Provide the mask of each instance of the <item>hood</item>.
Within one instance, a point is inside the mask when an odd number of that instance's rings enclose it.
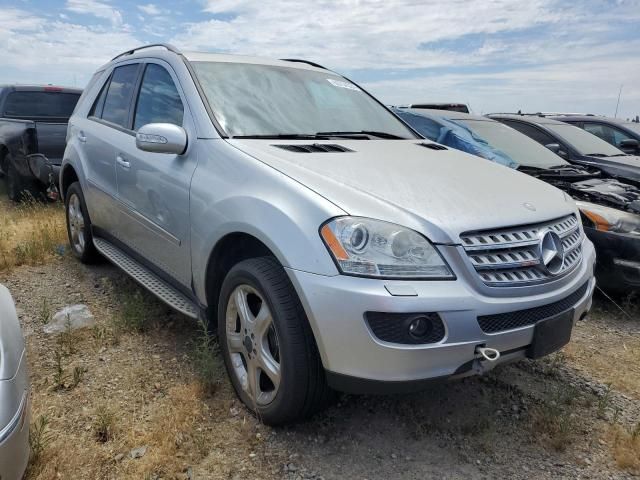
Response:
[[[567,191],[573,198],[587,201],[598,204],[636,213],[640,213],[640,189],[632,185],[627,184],[611,179],[593,179],[569,184]]]
[[[616,157],[605,157],[583,156],[578,162],[584,165],[591,165],[601,169],[609,175],[620,179],[623,181],[629,181],[640,186],[640,156],[627,155]]]
[[[541,222],[575,212],[575,205],[559,190],[543,182],[521,173],[459,151],[438,146],[434,149],[423,146],[432,142],[416,140],[351,140],[338,138],[333,141],[294,141],[251,139],[230,139],[230,144],[292,178],[323,196],[350,215],[374,218],[400,224],[424,232],[436,243],[458,243],[460,232]],[[323,151],[319,148],[312,148],[314,144],[319,146],[336,145],[350,151]],[[312,152],[291,151],[299,148],[285,149],[282,145],[307,145]]]
[[[9,292],[4,286],[0,285],[0,381],[10,379],[15,376],[24,348],[24,343],[13,300]]]

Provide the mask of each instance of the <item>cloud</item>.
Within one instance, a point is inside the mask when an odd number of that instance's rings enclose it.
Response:
[[[66,9],[74,13],[89,15],[102,19],[108,20],[112,26],[119,26],[123,24],[123,20],[121,12],[107,3],[102,2],[95,0],[67,0],[66,5]]]
[[[141,43],[138,39],[125,29],[107,29],[75,24],[65,21],[39,17],[23,10],[0,8],[0,44],[4,45],[0,53],[0,62],[3,66],[2,83],[56,83],[83,86],[98,67],[117,54]]]
[[[142,5],[138,5],[137,8],[141,11],[151,16],[155,16],[159,15],[163,13],[163,10],[159,8],[154,4],[152,3],[148,3],[150,4]]]
[[[610,92],[618,89],[620,84],[637,77],[638,71],[628,59],[640,40],[640,4],[639,0],[564,2],[553,0],[457,0],[441,1],[325,0],[317,2],[301,2],[294,0],[264,0],[257,2],[246,0],[207,0],[205,8],[212,18],[189,24],[170,41],[184,49],[253,54],[279,58],[297,57],[312,60],[345,73],[355,80],[363,82],[387,101],[406,103],[423,100],[468,100],[487,110],[496,109],[491,104],[530,105],[532,109],[549,110],[561,103],[584,104],[577,110],[604,108]],[[623,106],[640,111],[634,84],[623,91]],[[594,75],[603,64],[609,74]]]
[[[323,0],[312,2],[289,0],[195,0],[202,10],[192,8],[170,13],[169,0],[148,0],[134,8],[124,9],[120,0],[66,0],[62,7],[48,1],[42,9],[0,7],[0,81],[30,81],[55,82],[86,81],[95,68],[119,52],[144,43],[169,42],[183,49],[260,55],[275,58],[305,58],[328,66],[358,81],[390,103],[405,103],[423,100],[469,101],[478,112],[507,109],[548,110],[566,109],[610,114],[620,84],[624,84],[620,109],[628,116],[640,113],[639,70],[633,54],[640,46],[640,0],[585,0],[577,3],[558,0],[349,0]]]

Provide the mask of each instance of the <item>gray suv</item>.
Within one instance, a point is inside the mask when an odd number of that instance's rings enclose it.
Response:
[[[363,89],[339,75],[311,62],[199,53],[182,53],[167,44],[127,51],[96,71],[71,118],[60,181],[67,211],[69,239],[76,257],[88,263],[101,253],[168,304],[188,316],[205,319],[217,327],[222,354],[234,388],[241,400],[267,424],[281,424],[302,419],[328,403],[334,390],[372,393],[423,389],[428,380],[483,373],[503,362],[546,355],[568,343],[574,322],[588,312],[594,287],[594,248],[583,232],[575,203],[561,191],[528,176],[423,139]]]

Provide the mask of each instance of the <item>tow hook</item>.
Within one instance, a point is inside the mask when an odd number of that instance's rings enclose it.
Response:
[[[493,362],[497,361],[500,357],[500,352],[497,350],[489,347],[477,346],[475,350],[475,354],[482,357],[489,362]]]

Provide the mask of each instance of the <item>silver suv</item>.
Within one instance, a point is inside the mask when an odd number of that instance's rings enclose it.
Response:
[[[126,51],[98,70],[87,87],[70,121],[60,181],[66,207],[70,242],[76,257],[87,263],[101,253],[176,310],[217,325],[220,347],[233,385],[241,400],[267,424],[280,424],[302,419],[326,404],[333,390],[374,393],[424,388],[427,380],[482,373],[503,362],[544,356],[568,342],[574,322],[589,311],[593,289],[594,248],[584,235],[574,201],[557,189],[512,170],[424,140],[363,89],[343,77],[311,62],[199,53],[181,53],[167,44]]]

